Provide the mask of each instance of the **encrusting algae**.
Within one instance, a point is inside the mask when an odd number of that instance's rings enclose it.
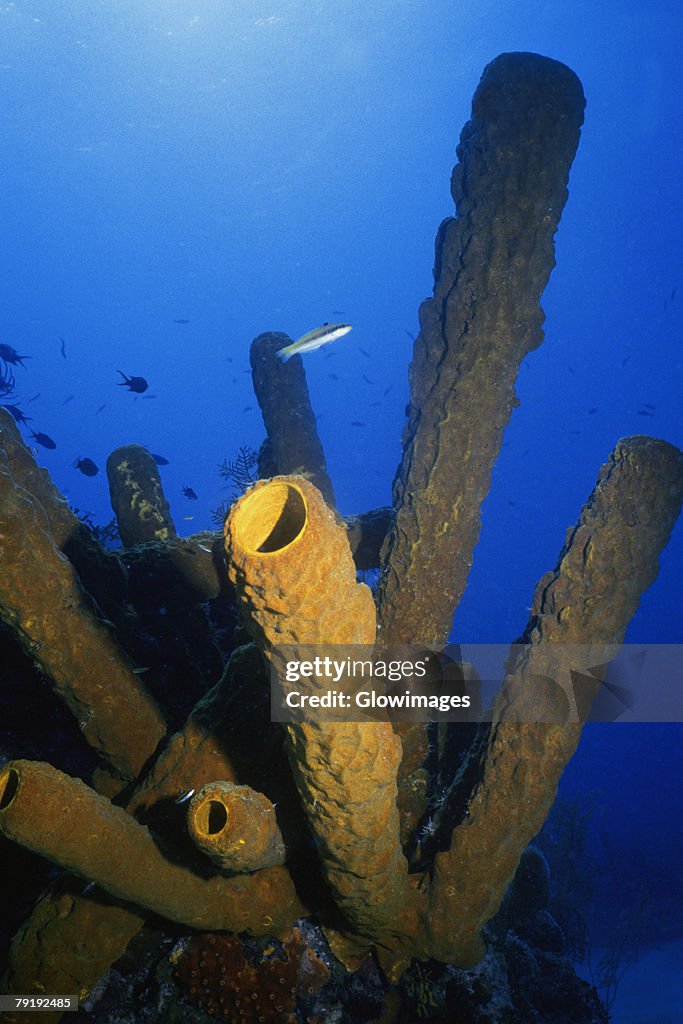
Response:
[[[583,116],[582,86],[568,67],[534,54],[506,54],[486,68],[460,141],[452,185],[458,211],[438,232],[434,296],[424,304],[410,372],[411,398],[391,510],[380,510],[346,523],[338,517],[299,356],[279,362],[286,335],[261,335],[252,346],[252,373],[267,432],[258,481],[229,510],[224,534],[177,539],[152,456],[133,445],[113,453],[108,464],[112,501],[126,547],[105,553],[73,515],[21,440],[10,414],[0,410],[0,617],[75,716],[101,762],[89,785],[44,762],[17,758],[0,767],[0,833],[64,868],[14,937],[3,992],[88,994],[152,914],[203,932],[233,932],[285,940],[280,960],[262,947],[260,969],[249,962],[236,936],[201,935],[190,941],[178,967],[200,1005],[239,1013],[243,974],[260,1000],[282,998],[282,1020],[295,1018],[301,959],[317,960],[292,925],[315,914],[338,960],[353,970],[372,953],[391,987],[414,960],[469,967],[485,954],[485,925],[497,913],[522,856],[550,809],[561,774],[579,740],[582,720],[558,719],[559,696],[547,720],[525,720],[532,681],[548,673],[551,644],[619,645],[643,590],[651,584],[683,499],[683,457],[672,445],[648,437],[625,438],[610,456],[553,569],[539,582],[526,632],[487,725],[472,725],[461,772],[444,783],[460,810],[439,824],[442,841],[427,863],[413,857],[415,827],[426,811],[427,731],[421,723],[292,721],[283,727],[269,721],[266,662],[277,662],[279,645],[410,643],[443,648],[469,570],[493,467],[515,399],[514,383],[522,358],[542,341],[540,297],[554,263],[554,242]],[[143,594],[151,579],[163,579],[170,611],[163,642],[178,648],[155,654]],[[168,663],[193,682],[169,710]],[[382,569],[377,605],[356,571],[370,565]],[[235,607],[254,642],[218,644],[235,630]],[[6,1021],[55,1020],[60,1014],[6,1014]],[[318,959],[313,994],[329,970]],[[222,967],[233,965],[221,1003]]]

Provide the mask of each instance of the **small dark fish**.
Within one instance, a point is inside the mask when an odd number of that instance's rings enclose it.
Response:
[[[182,492],[187,499],[194,500],[198,500],[198,496],[192,488],[187,486],[182,488]]]
[[[671,298],[672,302],[675,298],[677,290],[677,286],[674,286],[672,290],[670,298]]]
[[[62,402],[62,406],[67,404],[74,399],[75,395],[71,394]]]
[[[363,421],[359,421],[355,420],[351,422],[351,426],[358,427],[365,427],[366,425]]]
[[[508,500],[508,505],[511,507],[516,507],[517,502],[510,500]]]
[[[366,350],[360,347],[359,348],[359,352],[364,356],[367,358],[371,358],[371,354]]]
[[[154,453],[151,453],[154,460],[156,464],[160,466],[164,466],[169,464],[169,460],[162,456]]]
[[[339,380],[339,376],[338,375],[334,373],[331,373],[327,376],[331,379],[335,380]]]
[[[41,432],[33,432],[29,435],[35,439],[37,443],[46,448],[52,450],[56,449],[57,446],[53,439],[46,434]]]
[[[118,386],[127,386],[132,393],[142,394],[147,390],[149,386],[147,381],[142,376],[133,376],[129,377],[124,373],[118,369],[118,371],[124,379],[122,382],[118,382]]]
[[[8,410],[14,418],[17,423],[26,423],[33,418],[25,416],[18,406],[14,405],[4,405],[1,407]]]
[[[37,399],[41,397],[41,393],[38,393],[31,398],[28,401],[32,402],[37,400]]]
[[[336,310],[332,310],[332,314],[335,315],[344,316],[346,315],[344,311]]]
[[[387,397],[390,392],[392,391],[393,387],[393,385],[386,388],[383,393],[383,397]]]
[[[66,359],[65,341],[64,339],[60,337],[60,351],[63,358]]]
[[[655,410],[656,408],[655,404],[645,402],[644,404],[643,402],[643,407],[648,409]]]
[[[189,324],[191,322],[187,319],[174,319],[173,323],[177,324],[186,325],[184,324]]]
[[[593,415],[598,412],[598,407],[593,407],[588,410],[588,415]]]
[[[362,377],[365,382],[373,386],[374,382],[374,381],[370,379],[367,375],[363,374]]]
[[[629,361],[630,357],[630,355],[622,359],[620,364],[621,368],[625,367]]]
[[[578,430],[574,430],[570,431],[570,434],[573,435],[578,435],[582,432],[581,431],[577,429]]]
[[[374,402],[370,403],[370,407],[377,407],[381,406],[382,403],[379,401]]]
[[[99,471],[97,466],[94,461],[87,457],[77,459],[74,465],[83,475],[90,477],[94,477]]]
[[[15,365],[23,365],[23,361],[31,356],[21,355],[11,345],[4,343],[0,343],[0,357],[5,363]]]
[[[655,414],[652,411],[643,409],[644,410],[639,410],[637,414],[641,416],[647,417],[651,417]]]
[[[144,395],[143,400],[152,400],[157,398],[158,396],[154,394],[150,394],[148,395]]]
[[[106,403],[105,403],[98,407],[96,411],[95,415],[97,415],[103,411],[106,407]]]
[[[413,341],[415,341],[415,335],[406,329],[405,334]]]
[[[242,409],[242,413],[245,413],[253,410],[253,406],[249,405],[247,406],[246,406]]]

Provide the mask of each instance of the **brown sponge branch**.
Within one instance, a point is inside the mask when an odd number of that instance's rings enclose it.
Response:
[[[556,568],[538,582],[525,638],[527,642],[510,671],[496,705],[482,779],[469,804],[465,820],[454,829],[450,850],[437,855],[431,897],[432,956],[465,967],[477,961],[482,953],[481,926],[497,912],[523,852],[542,825],[554,799],[560,776],[577,746],[585,716],[558,722],[556,708],[550,708],[552,724],[545,718],[546,707],[535,691],[539,680],[552,679],[561,684],[573,669],[589,679],[595,665],[613,656],[615,645],[620,645],[641,596],[657,576],[659,557],[669,538],[683,501],[683,453],[664,441],[640,436],[621,440],[598,476],[598,481],[574,528],[570,529]]]

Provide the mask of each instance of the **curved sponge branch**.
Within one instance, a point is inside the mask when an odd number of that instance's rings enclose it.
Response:
[[[0,618],[11,626],[24,649],[49,678],[52,685],[76,717],[85,738],[102,757],[118,781],[135,779],[165,734],[166,726],[158,706],[146,691],[110,629],[99,617],[71,562],[57,548],[43,504],[16,483],[10,449],[4,447],[4,433],[0,435]],[[41,497],[46,502],[50,492],[44,486]]]
[[[124,952],[128,943],[144,924],[145,912],[134,907],[113,902],[104,894],[84,886],[81,879],[71,876],[50,887],[37,903],[32,913],[12,942],[7,972],[0,980],[1,990],[16,994],[38,991],[35,979],[41,979],[42,991],[57,992],[79,991],[84,999],[98,980]],[[242,679],[253,677],[261,668],[261,657],[252,645],[233,652],[222,679],[195,707],[182,730],[168,739],[159,756],[137,785],[126,806],[128,814],[138,818],[153,816],[155,806],[171,803],[190,788],[197,789],[216,779],[234,779],[234,769],[226,749],[225,737],[234,727],[231,700]]]
[[[124,810],[75,779],[42,762],[20,760],[8,762],[0,772],[0,833],[88,880],[93,881],[114,896],[178,922],[198,928],[210,930],[249,931],[256,933],[287,931],[303,910],[286,869],[274,867],[249,876],[226,877],[221,875],[203,877],[164,855],[155,837]]]
[[[437,854],[431,900],[432,956],[467,967],[482,956],[481,928],[497,911],[524,849],[541,827],[553,801],[560,776],[576,748],[591,696],[584,693],[585,705],[577,720],[559,720],[555,709],[533,700],[540,680],[553,679],[560,684],[574,671],[589,679],[594,665],[612,658],[643,592],[657,576],[659,555],[667,543],[683,500],[683,454],[667,442],[640,436],[621,440],[600,473],[595,487],[576,524],[569,532],[556,568],[539,580],[522,651],[506,677],[504,688],[494,709],[495,718],[487,749],[483,777],[469,805],[466,819],[454,829],[450,851]]]

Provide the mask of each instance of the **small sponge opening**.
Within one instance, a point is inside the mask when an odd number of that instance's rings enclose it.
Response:
[[[19,774],[14,768],[9,768],[0,775],[0,811],[5,809],[9,806],[17,792],[19,787]]]
[[[214,837],[221,833],[227,825],[229,815],[226,806],[219,800],[210,798],[200,799],[197,805],[191,803],[189,815],[190,828],[200,837]]]
[[[207,826],[207,834],[214,835],[219,833],[224,829],[228,819],[228,815],[226,807],[219,801],[212,800],[208,803]]]

